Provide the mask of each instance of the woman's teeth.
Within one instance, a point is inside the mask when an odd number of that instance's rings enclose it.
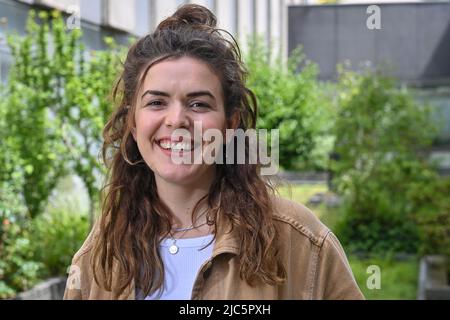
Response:
[[[191,149],[191,145],[190,143],[176,142],[164,141],[160,141],[159,145],[164,149],[168,150],[177,151],[190,151]]]

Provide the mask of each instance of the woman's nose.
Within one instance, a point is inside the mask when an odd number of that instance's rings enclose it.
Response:
[[[182,105],[178,103],[169,107],[165,118],[165,122],[166,126],[173,128],[189,127],[189,121],[188,116],[185,109],[183,105]]]

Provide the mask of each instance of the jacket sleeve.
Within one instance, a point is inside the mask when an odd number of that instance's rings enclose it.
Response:
[[[70,267],[63,300],[73,300],[88,299],[93,278],[93,274],[90,259],[93,240],[96,228],[94,227],[86,239],[82,246],[74,256]]]
[[[342,300],[346,299],[351,300],[356,300],[365,299],[359,288],[354,277],[346,256],[340,243],[336,237],[332,232],[328,232],[324,239],[324,240],[318,255],[318,260],[316,265],[315,290],[313,295],[313,299]]]

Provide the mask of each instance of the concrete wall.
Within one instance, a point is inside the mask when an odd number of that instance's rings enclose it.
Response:
[[[235,36],[237,33],[237,0],[230,0],[226,1],[216,1],[216,14],[218,21],[218,26],[223,29],[226,30]]]
[[[265,38],[267,44],[271,43],[279,48],[283,48],[283,53],[287,55],[287,5],[300,2],[297,0],[125,0],[8,0],[0,0],[0,17],[8,17],[8,28],[23,32],[27,12],[29,8],[41,7],[54,8],[64,11],[70,15],[71,8],[77,7],[82,27],[97,33],[103,33],[106,29],[111,33],[125,33],[141,36],[150,32],[164,19],[173,13],[180,5],[188,3],[197,3],[207,7],[217,15],[219,27],[228,31],[239,40],[245,48],[248,37],[256,32]]]
[[[294,6],[289,7],[289,32],[288,37],[289,51],[301,44],[308,58],[318,63],[320,68],[320,79],[334,79],[336,75],[336,64],[348,60],[355,66],[368,60],[375,64],[391,64],[393,68],[393,74],[401,79],[414,83],[425,84],[450,83],[450,3],[439,3],[379,4],[381,16],[381,29],[370,30],[365,23],[370,14],[366,13],[368,5],[360,5]]]
[[[56,278],[52,278],[48,279],[37,285],[31,289],[25,292],[23,292],[17,295],[16,300],[62,300],[63,298],[66,285],[67,277],[58,277]]]

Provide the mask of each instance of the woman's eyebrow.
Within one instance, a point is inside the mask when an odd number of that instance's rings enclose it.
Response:
[[[190,98],[202,96],[208,96],[215,100],[215,98],[213,94],[209,91],[207,90],[203,90],[205,91],[199,91],[188,93],[187,96],[188,97]],[[154,90],[146,90],[142,96],[141,99],[146,95],[149,94],[159,96],[171,97],[170,96],[168,93],[162,91]]]
[[[187,94],[187,97],[192,98],[192,97],[207,96],[211,97],[214,101],[215,99],[215,98],[213,94],[210,91],[206,90],[204,91],[200,91],[192,92]]]
[[[142,94],[141,99],[146,95],[148,94],[160,96],[170,97],[171,96],[167,93],[162,91],[152,90],[148,90],[146,91],[145,91],[143,95]]]

